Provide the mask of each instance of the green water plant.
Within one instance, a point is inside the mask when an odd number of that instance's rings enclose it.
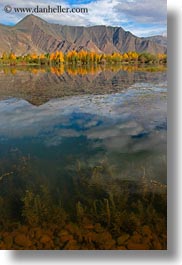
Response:
[[[22,211],[22,215],[27,223],[31,226],[42,225],[43,223],[49,225],[57,223],[61,226],[64,225],[67,216],[60,203],[56,203],[51,196],[49,191],[47,187],[45,186],[40,186],[40,190],[36,193],[30,190],[26,190],[24,197],[22,198],[23,206]]]

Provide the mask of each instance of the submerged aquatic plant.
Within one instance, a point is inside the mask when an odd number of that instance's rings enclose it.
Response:
[[[50,193],[47,187],[41,185],[39,193],[34,193],[33,191],[27,190],[22,200],[23,202],[22,216],[24,217],[27,223],[31,226],[42,225],[43,223],[52,224],[59,223],[61,227],[63,225],[64,225],[66,218],[66,214],[61,205],[60,204],[56,204],[53,199],[50,195]]]
[[[81,220],[83,218],[84,214],[84,208],[80,201],[78,201],[76,205],[76,209],[77,215],[78,220]]]
[[[56,235],[59,229],[63,242],[55,247],[69,249],[112,249],[116,248],[117,242],[121,242],[118,238],[124,236],[128,238],[137,238],[136,233],[146,240],[146,235],[142,235],[143,227],[147,226],[150,233],[150,238],[147,247],[151,249],[160,248],[166,249],[166,215],[167,201],[166,194],[167,190],[165,185],[156,181],[147,178],[147,171],[142,167],[141,178],[137,181],[120,178],[114,168],[108,165],[108,168],[106,161],[98,162],[98,164],[93,166],[81,162],[77,163],[77,168],[69,174],[70,178],[69,186],[63,181],[55,188],[55,184],[49,183],[43,185],[39,185],[41,178],[34,182],[31,178],[24,182],[28,175],[20,176],[20,172],[22,165],[26,166],[23,172],[31,176],[33,173],[28,166],[29,162],[27,160],[17,167],[16,176],[20,184],[19,186],[15,186],[12,178],[7,177],[9,188],[12,198],[8,199],[2,194],[0,197],[0,207],[1,215],[3,220],[8,220],[8,215],[15,203],[15,201],[19,203],[19,210],[21,214],[20,223],[26,225],[31,231],[37,227],[47,230],[51,227],[53,231],[51,236],[56,237],[54,242],[60,242]],[[7,194],[5,183],[5,177],[1,182],[5,195]],[[0,221],[0,227],[5,229],[5,222]],[[10,189],[16,187],[16,191]],[[44,245],[37,245],[35,247],[39,247]],[[106,238],[108,241],[106,245]],[[133,245],[129,244],[129,247]]]

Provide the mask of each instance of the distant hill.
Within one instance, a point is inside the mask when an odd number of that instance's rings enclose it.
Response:
[[[34,15],[28,15],[14,26],[10,26],[0,25],[0,54],[4,51],[8,52],[12,51],[19,55],[35,52],[38,53],[49,53],[58,50],[65,52],[74,49],[78,51],[83,49],[100,53],[105,53],[120,52],[122,53],[130,51],[143,52],[147,52],[155,54],[158,53],[167,53],[167,48],[162,36],[157,36],[146,38],[140,38],[127,31],[120,27],[102,26],[93,26],[89,27],[77,26],[69,26],[49,23]]]
[[[152,41],[167,48],[167,37],[166,36],[156,35],[158,36],[153,36],[145,38],[143,38],[141,39]]]

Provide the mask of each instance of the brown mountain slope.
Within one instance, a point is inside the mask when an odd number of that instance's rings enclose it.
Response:
[[[19,55],[35,52],[39,53],[42,52],[52,52],[59,50],[66,52],[73,49],[77,50],[84,49],[97,52],[111,53],[114,52],[124,52],[131,51],[157,53],[166,53],[166,47],[148,39],[136,37],[132,33],[125,31],[120,27],[92,26],[93,27],[70,26],[66,26],[55,24],[51,24],[33,15],[26,16],[26,17],[13,27],[0,25],[0,54],[4,51],[8,52],[12,51]]]
[[[165,36],[155,35],[157,36],[146,37],[148,38],[144,38],[142,39],[153,41],[160,45],[167,47],[167,37]]]

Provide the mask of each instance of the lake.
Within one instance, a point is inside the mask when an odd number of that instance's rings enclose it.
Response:
[[[120,250],[147,249],[167,249],[167,243],[167,157],[166,151],[167,145],[167,81],[166,68],[160,67],[116,66],[108,67],[62,67],[58,68],[20,67],[9,67],[0,68],[0,215],[0,249],[116,249]]]

